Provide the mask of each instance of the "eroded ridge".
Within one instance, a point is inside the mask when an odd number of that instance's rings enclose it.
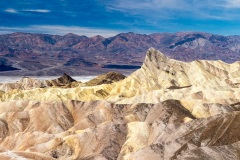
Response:
[[[86,83],[77,82],[66,74],[58,79],[46,81],[28,78],[23,78],[20,82],[8,84],[1,84],[0,89],[0,159],[82,159],[143,160],[148,159],[155,160],[164,159],[211,159],[215,160],[222,159],[239,159],[240,121],[240,112],[239,87],[240,81],[239,62],[228,64],[221,61],[209,61],[201,60],[185,63],[170,58],[151,47],[147,52],[145,60],[141,68],[126,78],[118,73],[108,73]]]

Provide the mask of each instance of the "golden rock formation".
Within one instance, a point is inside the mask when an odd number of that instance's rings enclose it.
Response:
[[[33,78],[28,77],[24,77],[18,82],[14,83],[10,83],[0,84],[0,91],[3,92],[10,92],[14,90],[29,90],[37,88],[55,87],[66,87],[70,88],[73,86],[79,86],[74,84],[78,83],[68,75],[64,73],[63,76],[60,77],[56,79],[50,80],[40,80]],[[82,82],[77,82],[80,83]]]
[[[240,137],[240,92],[239,88],[240,82],[240,62],[229,64],[219,61],[209,61],[201,60],[190,62],[183,62],[171,59],[155,49],[149,48],[145,60],[141,68],[124,79],[117,76],[110,80],[106,75],[84,84],[76,82],[66,75],[59,79],[50,81],[40,81],[35,79],[25,78],[17,83],[0,85],[0,159],[74,159],[78,160],[85,159],[139,160],[180,159],[210,159],[214,160],[223,159],[239,159],[240,151],[239,143]],[[101,84],[107,81],[111,84]]]
[[[105,74],[103,74],[85,83],[86,86],[94,86],[104,84],[110,84],[121,80],[126,78],[127,77],[122,74],[115,72],[109,72]]]

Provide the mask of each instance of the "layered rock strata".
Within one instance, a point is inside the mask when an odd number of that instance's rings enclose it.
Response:
[[[151,47],[147,52],[145,60],[141,68],[124,79],[111,80],[109,84],[101,84],[105,80],[100,78],[94,80],[92,85],[75,82],[70,77],[59,80],[51,81],[53,85],[41,86],[30,80],[26,83],[29,88],[15,85],[15,89],[8,89],[6,84],[1,84],[0,103],[0,159],[80,159],[144,160],[149,159],[153,160],[166,159],[210,159],[214,160],[223,159],[239,159],[240,149],[239,145],[240,135],[240,102],[239,97],[240,71],[240,62],[229,64],[219,61],[203,61],[183,62],[172,59]]]

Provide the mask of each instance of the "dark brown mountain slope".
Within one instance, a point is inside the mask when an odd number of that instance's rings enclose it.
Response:
[[[131,72],[135,69],[129,70],[129,67],[123,68],[120,65],[130,65],[130,68],[139,68],[135,66],[140,66],[145,56],[145,52],[149,47],[154,47],[172,58],[184,61],[190,61],[198,59],[217,60],[221,60],[227,62],[233,62],[240,59],[240,36],[224,36],[198,32],[183,32],[179,33],[157,33],[148,35],[144,34],[128,33],[122,33],[112,37],[106,38],[99,36],[90,37],[76,35],[71,33],[63,36],[42,34],[18,33],[0,35],[0,58],[4,58],[11,64],[9,67],[17,68],[21,71],[2,72],[0,75],[60,75],[67,71],[70,75],[97,74],[107,72],[114,69],[103,67],[107,65],[116,65],[115,70],[123,73],[127,71]]]

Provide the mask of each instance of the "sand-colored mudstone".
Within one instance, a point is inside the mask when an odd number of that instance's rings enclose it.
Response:
[[[50,160],[55,159],[66,160],[70,159],[83,160],[166,160],[170,159],[191,160],[205,159],[210,160],[238,160],[240,156],[240,71],[240,61],[232,64],[227,64],[221,61],[207,61],[201,60],[186,63],[172,59],[151,47],[147,52],[146,58],[141,68],[124,79],[111,80],[111,84],[94,84],[97,86],[90,86],[86,83],[76,82],[66,75],[61,79],[45,82],[34,79],[23,79],[19,82],[10,84],[1,84],[0,89],[0,159],[43,159]],[[99,81],[104,81],[104,78]]]
[[[121,80],[126,78],[127,77],[123,75],[123,74],[115,72],[110,72],[100,75],[97,77],[85,83],[85,86],[94,86],[104,84],[110,84]]]

